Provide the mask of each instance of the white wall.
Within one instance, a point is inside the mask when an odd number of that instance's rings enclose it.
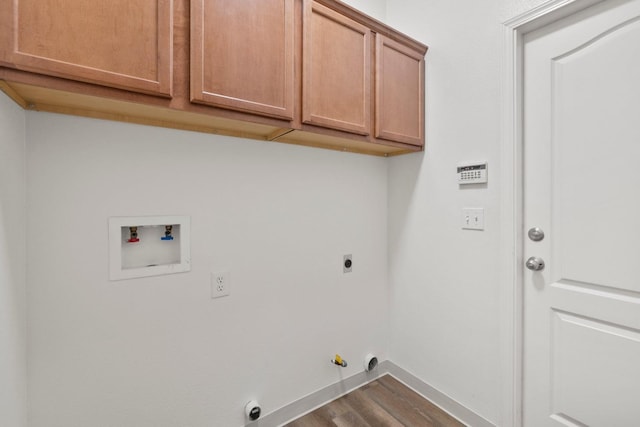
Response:
[[[543,2],[508,0],[481,2],[474,0],[387,0],[387,23],[431,46],[427,55],[426,153],[391,158],[389,176],[389,231],[391,326],[390,358],[397,364],[492,422],[499,422],[502,402],[500,391],[499,256],[501,96],[502,22]],[[456,182],[456,163],[471,160],[487,160],[489,164],[489,183],[475,188],[459,188]],[[486,231],[465,231],[460,228],[460,212],[463,207],[484,207]]]
[[[387,0],[343,0],[343,2],[376,19],[385,23],[386,15]]]
[[[26,258],[25,181],[25,112],[0,91],[0,426],[26,427],[26,305],[26,271],[25,262]]]
[[[256,397],[267,413],[361,370],[361,362],[369,350],[386,359],[388,312],[387,287],[387,161],[382,158],[50,114],[33,112],[27,113],[29,316],[29,369],[30,427],[117,427],[242,426],[244,403]],[[107,219],[112,216],[190,214],[192,272],[114,282],[108,280]],[[221,269],[231,270],[231,297],[210,299],[210,272]],[[339,351],[350,364],[346,369],[331,366],[329,360]],[[353,273],[342,274],[342,256],[353,253]]]

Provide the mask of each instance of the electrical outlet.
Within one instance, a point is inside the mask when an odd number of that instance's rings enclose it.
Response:
[[[229,271],[223,272],[215,272],[211,273],[211,298],[217,298],[231,295],[230,294],[230,288]]]
[[[352,272],[352,266],[353,262],[352,258],[352,254],[348,254],[343,256],[343,273],[348,273]]]

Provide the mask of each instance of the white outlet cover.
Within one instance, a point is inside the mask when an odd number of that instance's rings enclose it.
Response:
[[[230,275],[230,271],[219,271],[211,273],[211,298],[213,299],[231,295],[230,294],[231,286]],[[221,284],[225,289],[219,289]]]

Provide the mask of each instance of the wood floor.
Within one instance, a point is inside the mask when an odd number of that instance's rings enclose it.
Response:
[[[464,425],[389,375],[386,375],[334,401],[329,403],[298,419],[286,425],[285,427],[422,427],[456,427]]]

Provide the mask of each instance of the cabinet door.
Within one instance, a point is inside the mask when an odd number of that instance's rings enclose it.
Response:
[[[171,95],[172,72],[172,0],[111,0],[107,1],[13,0],[2,3],[8,4],[8,10],[0,14],[0,61],[10,66],[39,73],[147,93],[166,95]]]
[[[310,0],[304,1],[303,37],[303,122],[319,126],[341,130],[364,135],[370,134],[371,120],[370,110],[371,76],[371,31],[366,27],[328,8]]]
[[[378,34],[376,38],[376,98],[375,137],[378,138],[420,146],[424,144],[424,56],[404,45]]]
[[[289,120],[293,120],[294,74],[294,23],[293,0],[192,0],[191,5],[191,101],[219,107],[255,113]]]

